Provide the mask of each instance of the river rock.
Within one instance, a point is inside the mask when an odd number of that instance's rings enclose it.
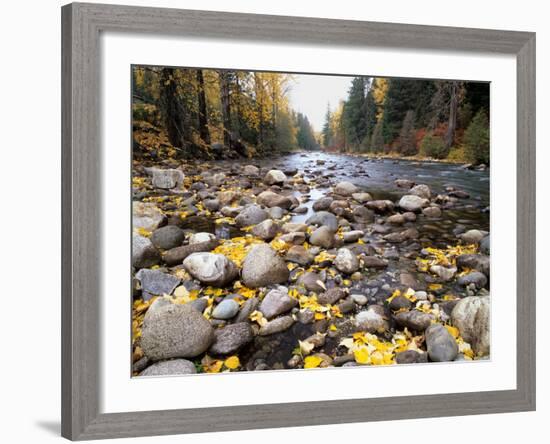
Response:
[[[364,232],[361,230],[351,230],[353,231],[344,232],[343,235],[343,239],[345,243],[351,243],[356,242],[361,238],[364,236]]]
[[[152,183],[153,187],[157,188],[166,189],[171,189],[183,184],[184,178],[185,177],[182,171],[177,169],[163,169],[154,168],[152,171]]]
[[[276,251],[267,244],[257,244],[252,247],[245,258],[243,263],[242,274],[242,278],[243,282],[247,287],[254,288],[286,282],[289,276],[289,271],[285,262],[277,253]]]
[[[226,257],[220,254],[201,252],[203,253],[194,253],[187,257],[183,262],[185,269],[196,279],[205,284],[215,287],[223,287],[235,279],[238,274],[238,268],[233,262]]]
[[[228,325],[222,328],[215,330],[214,335],[214,339],[209,351],[214,354],[221,355],[227,355],[235,353],[241,348],[253,340],[253,332],[248,322],[239,322],[237,323]]]
[[[185,238],[185,232],[180,228],[174,225],[168,225],[157,229],[152,233],[151,237],[151,241],[155,247],[165,250],[167,250],[181,245]]]
[[[393,243],[399,243],[403,242],[407,240],[417,239],[419,236],[419,231],[414,228],[410,228],[397,232],[391,233],[382,237],[387,241]]]
[[[461,255],[456,258],[456,263],[458,267],[465,269],[471,269],[479,271],[488,277],[490,274],[490,257],[480,254],[464,254],[466,255]]]
[[[143,323],[141,339],[141,347],[145,355],[150,359],[155,361],[172,358],[191,358],[199,355],[208,349],[214,337],[214,332],[209,322],[199,313],[191,307],[185,305],[171,304],[162,307],[150,313],[146,313]]]
[[[479,230],[473,229],[475,230],[470,230],[460,235],[460,237],[461,241],[465,244],[478,244],[488,233],[487,231]]]
[[[267,209],[268,214],[270,218],[277,220],[278,220],[283,218],[286,212],[287,211],[282,208],[278,207],[272,207]]]
[[[269,214],[263,209],[260,206],[252,204],[245,207],[238,215],[235,219],[235,221],[238,227],[246,227],[258,224],[263,221],[269,218]]]
[[[304,232],[306,232],[308,227],[306,224],[300,223],[292,223],[288,222],[290,223],[285,223],[282,227],[282,229],[283,233]]]
[[[260,169],[257,167],[253,165],[247,165],[245,166],[244,166],[242,171],[245,176],[258,176],[260,173]]]
[[[264,183],[268,185],[280,185],[284,183],[287,179],[285,173],[279,170],[271,170],[265,175],[264,179]]]
[[[409,194],[418,196],[419,197],[426,199],[430,199],[431,195],[431,190],[429,186],[424,184],[418,184],[409,190]]]
[[[342,181],[337,184],[334,188],[334,193],[343,196],[350,196],[355,193],[359,191],[358,187],[353,184],[353,183],[345,181]]]
[[[442,212],[440,208],[435,206],[431,206],[431,207],[424,208],[422,211],[424,215],[425,216],[429,218],[437,218],[441,217]]]
[[[158,228],[164,221],[164,216],[159,208],[154,203],[134,201],[132,205],[132,223],[134,228],[142,228],[148,231],[152,231]]]
[[[357,304],[361,306],[367,305],[368,299],[365,295],[359,294],[351,294],[351,299]]]
[[[296,263],[303,266],[307,266],[311,264],[314,260],[314,256],[307,249],[300,245],[293,245],[287,252],[285,256],[285,260],[291,262]]]
[[[386,219],[386,223],[392,224],[395,225],[403,225],[406,221],[405,217],[401,214],[398,213],[390,216]]]
[[[235,320],[236,323],[248,321],[249,317],[257,308],[259,304],[259,298],[255,297],[246,300],[242,305],[238,314]]]
[[[207,232],[199,232],[191,235],[189,239],[189,245],[202,244],[200,243],[207,242],[211,242],[216,240],[216,236],[214,234]]]
[[[459,277],[457,283],[462,286],[467,286],[473,284],[479,289],[484,288],[487,284],[488,281],[486,276],[482,273],[478,271],[474,271]]]
[[[143,236],[134,234],[132,238],[132,266],[138,269],[150,267],[159,263],[161,259],[160,254],[149,239]]]
[[[385,268],[388,266],[388,262],[375,256],[364,256],[362,259],[363,263],[366,268],[379,269]]]
[[[487,235],[480,241],[480,251],[481,253],[486,255],[490,255],[490,237],[491,236]]]
[[[266,336],[284,331],[291,327],[295,322],[292,316],[283,316],[268,322],[268,323],[261,327],[258,333],[261,336]]]
[[[352,194],[352,198],[358,202],[363,204],[368,202],[372,200],[373,199],[370,193],[364,192],[357,192],[359,193],[354,193]]]
[[[382,333],[389,329],[389,324],[383,313],[383,309],[381,310],[375,306],[370,306],[367,310],[361,311],[355,316],[355,324],[358,330],[367,332],[372,333]]]
[[[345,248],[340,248],[338,251],[333,263],[336,268],[343,273],[347,274],[351,274],[358,270],[360,265],[356,255],[352,253],[349,249]]]
[[[256,225],[252,228],[251,233],[255,236],[267,241],[271,240],[279,233],[280,229],[279,225],[270,219],[267,219],[262,222]]]
[[[449,267],[449,268],[439,265],[432,265],[430,268],[430,272],[437,275],[439,278],[445,282],[450,281],[455,275],[457,270],[456,267]]]
[[[306,220],[306,224],[311,225],[315,225],[320,227],[322,226],[326,226],[335,232],[338,228],[338,221],[335,215],[327,211],[320,211],[315,213]]]
[[[214,249],[219,243],[217,239],[212,239],[214,240],[203,242],[190,244],[179,247],[173,248],[169,250],[164,254],[163,259],[167,265],[172,266],[177,265],[182,263],[184,259],[194,253],[208,252]]]
[[[413,181],[405,179],[396,179],[394,182],[397,187],[399,188],[403,188],[408,189],[412,188],[415,184]]]
[[[171,375],[194,374],[196,373],[196,368],[193,362],[183,359],[175,359],[171,360],[157,362],[151,365],[141,372],[138,376],[167,376]]]
[[[434,324],[426,329],[426,343],[428,355],[431,361],[438,362],[446,362],[455,360],[458,354],[458,347],[455,339],[443,325],[439,324]]]
[[[312,291],[318,293],[326,290],[326,287],[324,285],[324,280],[318,273],[312,272],[307,272],[303,274],[298,278],[297,284],[305,287],[308,291]]]
[[[324,211],[328,210],[329,209],[332,202],[333,202],[333,198],[329,197],[324,197],[314,202],[312,206],[313,210],[317,212]]]
[[[317,299],[319,303],[324,305],[328,304],[333,305],[338,301],[346,296],[346,292],[342,289],[338,287],[334,287],[318,295]]]
[[[270,291],[266,294],[259,307],[259,311],[263,314],[266,319],[271,319],[279,315],[287,312],[297,305],[297,300],[288,296],[288,289],[285,287],[279,287]]]
[[[359,206],[354,207],[352,212],[353,220],[357,223],[364,224],[368,224],[374,222],[375,216],[375,212],[363,206],[357,205]]]
[[[420,197],[416,195],[412,195],[408,194],[410,195],[405,195],[400,199],[398,203],[399,207],[407,211],[416,212],[420,212],[423,208],[429,204],[429,200],[425,198]]]
[[[335,242],[335,231],[328,226],[323,225],[314,231],[310,234],[309,242],[313,245],[319,246],[328,249],[332,248]]]
[[[385,213],[393,210],[394,206],[393,202],[389,200],[373,200],[368,202],[367,201],[366,207],[369,209],[376,211],[378,213]]]
[[[300,245],[304,243],[306,240],[306,234],[303,232],[292,232],[280,236],[278,239],[279,240],[288,244]]]
[[[395,357],[396,364],[406,364],[423,363],[427,363],[428,353],[421,353],[415,350],[407,350],[402,352],[398,352]]]
[[[239,304],[233,299],[224,299],[215,307],[212,313],[212,317],[216,319],[226,320],[234,317],[238,313],[239,309]]]
[[[406,312],[401,312],[394,315],[394,317],[398,325],[417,331],[423,331],[431,325],[433,319],[435,319],[433,315],[429,313],[425,313],[417,310],[413,310]]]
[[[455,306],[451,315],[452,324],[457,327],[463,339],[471,345],[473,350],[476,355],[481,356],[489,355],[490,351],[490,300],[488,296],[472,296],[461,299]]]
[[[413,306],[412,305],[411,301],[405,297],[401,295],[398,296],[394,298],[393,298],[389,304],[390,308],[395,311],[401,310],[404,309],[409,309]]]
[[[235,201],[236,201],[240,194],[233,190],[228,190],[226,191],[222,191],[217,194],[219,202],[222,207],[224,207],[231,204]]]
[[[257,198],[257,203],[265,206],[269,208],[274,207],[279,207],[285,209],[289,209],[292,205],[292,201],[289,197],[278,194],[268,190],[259,194]]]
[[[144,299],[148,299],[153,295],[161,295],[166,294],[170,295],[179,284],[181,282],[180,279],[172,275],[156,270],[144,269],[138,271],[135,276],[140,282],[144,298]]]

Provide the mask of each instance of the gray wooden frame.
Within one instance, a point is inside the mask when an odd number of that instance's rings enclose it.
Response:
[[[535,410],[535,33],[275,16],[75,3],[62,7],[62,435],[74,440],[325,424]],[[100,59],[99,34],[104,31],[164,34],[340,46],[366,46],[509,54],[517,57],[517,252],[517,390],[361,399],[141,412],[103,413],[99,412],[99,356],[100,312],[99,307],[101,242],[100,211],[100,106],[99,99]]]

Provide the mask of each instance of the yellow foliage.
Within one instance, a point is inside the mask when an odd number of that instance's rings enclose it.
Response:
[[[320,357],[316,356],[306,356],[304,360],[304,367],[305,369],[316,368],[321,364],[322,360]]]
[[[240,361],[238,357],[236,356],[232,356],[226,359],[225,359],[224,363],[225,367],[226,367],[231,370],[234,370],[240,367]]]

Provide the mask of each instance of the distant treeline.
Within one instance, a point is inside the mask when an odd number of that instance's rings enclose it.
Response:
[[[477,82],[420,80],[393,78],[354,77],[347,98],[339,104],[334,112],[328,107],[322,134],[322,143],[325,148],[337,151],[394,154],[402,156],[415,156],[459,160],[480,163],[489,163],[489,84]]]
[[[174,155],[189,158],[217,158],[274,154],[300,148],[309,150],[320,148],[307,117],[290,109],[288,98],[289,87],[293,77],[286,74],[245,71],[133,66],[133,105],[134,147],[136,151],[145,150],[154,144],[149,134],[155,129],[162,136]]]

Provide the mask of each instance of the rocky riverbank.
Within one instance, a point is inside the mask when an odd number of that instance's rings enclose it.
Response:
[[[438,175],[431,186],[422,180],[423,164],[416,162],[400,170],[401,176],[386,172],[394,161],[303,153],[265,162],[251,163],[228,162],[184,163],[169,160],[152,164],[135,162],[133,170],[133,372],[143,376],[208,372],[398,364],[485,359],[490,355],[489,312],[490,248],[487,205],[488,185],[484,196],[476,196],[452,181],[442,183]]]

